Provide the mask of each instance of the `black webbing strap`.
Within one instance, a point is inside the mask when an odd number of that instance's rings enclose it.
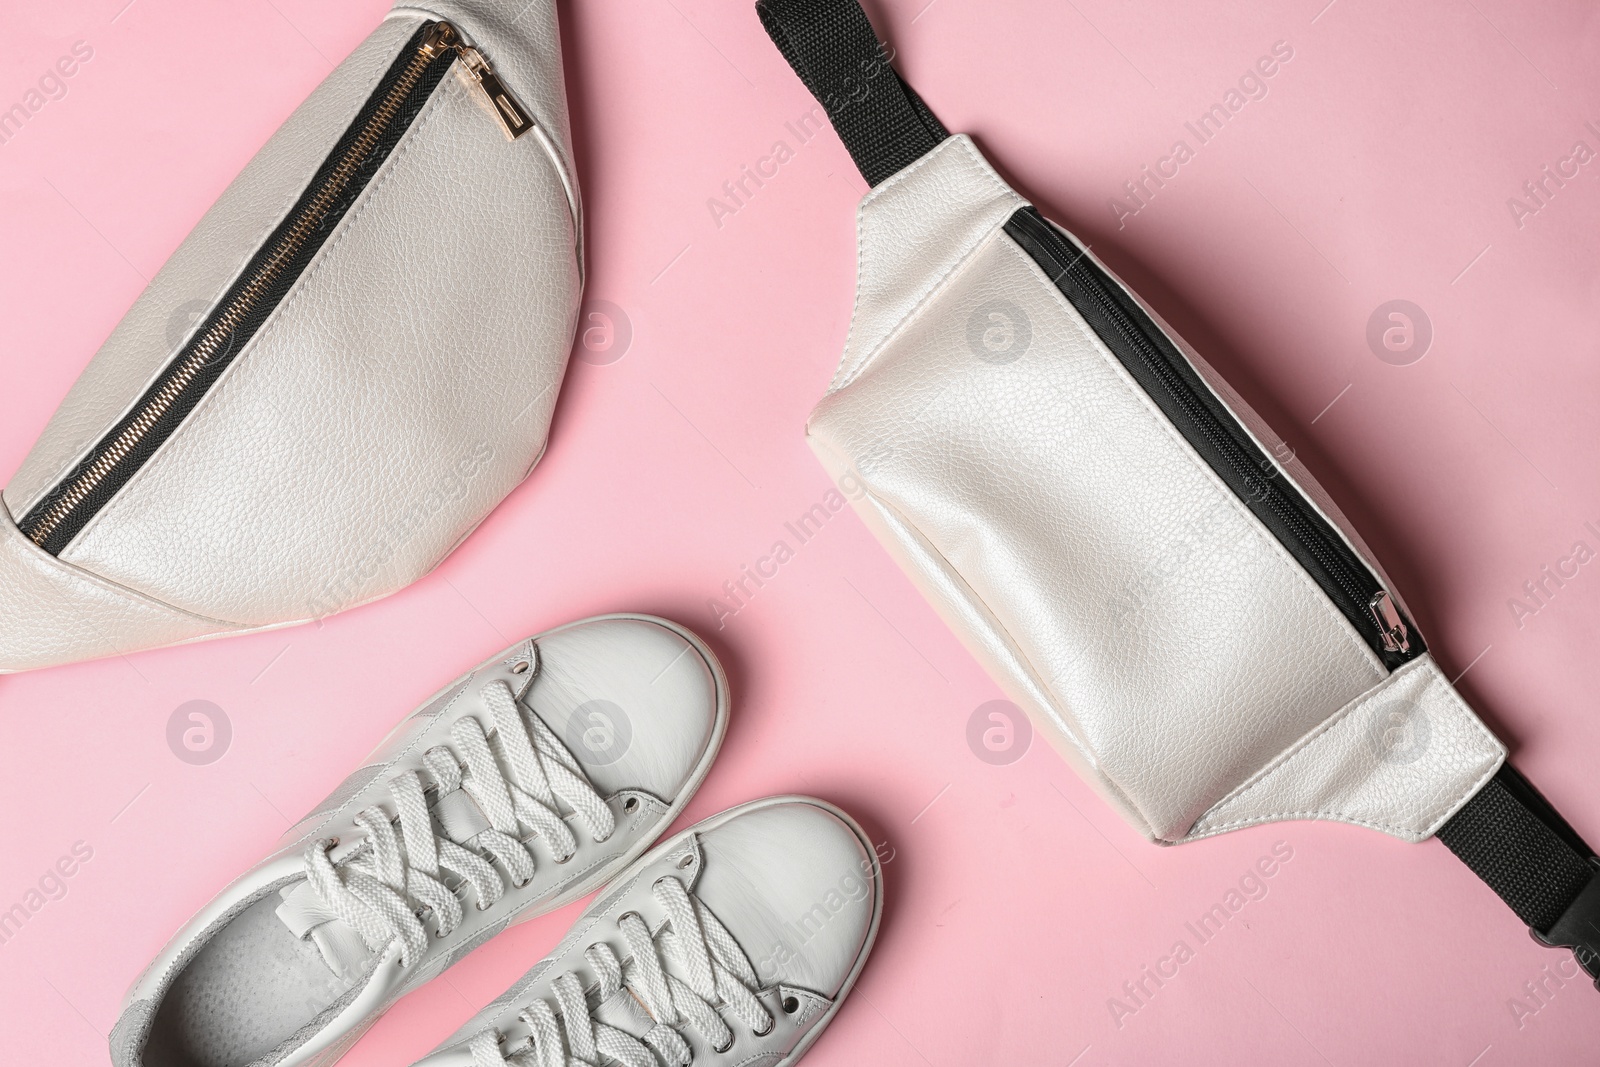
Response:
[[[1439,839],[1510,906],[1538,940],[1552,946],[1572,948],[1578,961],[1600,987],[1600,863],[1592,850],[1555,809],[1519,772],[1506,762],[1492,779],[1437,831]]]
[[[858,0],[758,0],[757,14],[776,46],[822,106],[866,181],[875,186],[925,154],[949,136],[947,131],[910,87],[896,74]]]

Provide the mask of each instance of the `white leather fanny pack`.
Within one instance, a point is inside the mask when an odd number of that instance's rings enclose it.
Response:
[[[6,489],[0,515],[0,673],[310,620],[392,593],[434,568],[527,474],[541,454],[573,336],[581,287],[581,226],[571,160],[554,0],[443,0],[426,8],[400,5],[301,105],[217,201],[142,294],[77,381]]]
[[[1503,748],[1452,688],[1380,567],[1299,462],[1202,360],[1078,241],[1043,218],[997,175],[966,136],[951,136],[891,68],[856,0],[761,0],[756,9],[777,46],[820,102],[872,188],[859,207],[857,305],[839,371],[808,422],[809,443],[865,521],[956,633],[1070,764],[1151,841],[1172,844],[1281,819],[1325,819],[1360,824],[1411,842],[1439,834],[1541,933],[1548,933],[1592,882],[1592,852],[1509,765]],[[1549,895],[1528,894],[1487,868],[1533,868],[1528,880],[1549,887],[1551,866],[1562,871]]]

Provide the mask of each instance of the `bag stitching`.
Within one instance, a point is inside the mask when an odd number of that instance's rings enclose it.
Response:
[[[1354,699],[1345,708],[1312,731],[1260,772],[1253,780],[1217,802],[1213,808],[1242,800],[1249,792],[1271,779],[1317,739],[1353,719],[1358,708],[1366,706],[1374,691],[1370,691]],[[1185,835],[1184,840],[1193,840],[1265,822],[1302,818],[1333,819],[1403,836],[1421,833],[1424,838],[1432,833],[1375,820],[1357,819],[1331,811],[1281,811],[1265,813],[1211,826],[1198,835]],[[1467,721],[1477,733],[1498,748],[1499,743],[1455,690],[1445,682],[1445,699],[1454,702],[1466,715]],[[1463,791],[1441,806],[1448,812],[1476,793],[1495,772],[1502,760],[1497,758],[1491,761],[1490,766]],[[1400,670],[1421,673],[1421,664],[1434,662],[1429,657],[1417,659]],[[1443,675],[1426,681],[1422,694],[1439,685]],[[1430,823],[1438,818],[1430,815]]]
[[[907,181],[923,167],[942,157],[940,153],[948,146],[959,147],[961,160],[978,174],[979,178],[1002,196],[1009,194],[1019,205],[1025,203],[1019,195],[1002,181],[966,138],[958,136],[950,138],[869,192],[857,208],[857,281],[852,308],[851,324],[845,341],[844,354],[848,354],[858,331],[861,306],[861,281],[865,271],[865,241],[867,209],[880,197]],[[953,264],[930,283],[928,291],[899,319],[893,323],[880,342],[869,350],[860,354],[851,367],[840,366],[827,390],[830,394],[846,387],[859,377],[869,364],[901,331],[906,322],[916,317],[934,295],[942,289],[945,283],[981,249],[1003,225],[1003,221],[979,236]]]

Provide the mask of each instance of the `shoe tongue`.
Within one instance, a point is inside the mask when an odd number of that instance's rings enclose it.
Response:
[[[329,969],[343,981],[350,982],[369,968],[375,955],[357,930],[342,920],[326,906],[307,880],[300,880],[281,889],[282,902],[275,911],[278,918],[296,938],[311,940],[317,947]]]

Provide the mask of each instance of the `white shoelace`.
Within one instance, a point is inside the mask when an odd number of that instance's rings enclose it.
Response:
[[[398,814],[399,835],[389,814],[376,804],[360,811],[353,820],[366,836],[367,850],[335,867],[327,852],[337,842],[324,840],[309,843],[305,855],[309,883],[327,909],[357,930],[370,948],[377,952],[398,937],[403,965],[413,964],[425,952],[429,938],[421,918],[431,909],[440,937],[451,933],[463,918],[462,904],[442,880],[446,869],[473,886],[480,911],[492,907],[507,891],[500,873],[485,857],[434,831],[420,773],[408,770],[388,782]],[[423,758],[440,797],[464,787],[490,825],[471,840],[509,871],[513,888],[526,886],[535,874],[534,856],[521,835],[541,834],[560,864],[572,858],[579,844],[558,810],[558,800],[576,812],[596,842],[605,842],[615,829],[615,818],[561,742],[537,716],[532,716],[532,739],[513,693],[503,680],[484,687],[482,697],[495,718],[493,738],[477,718],[466,715],[453,725],[450,736],[466,766],[447,747],[434,747]]]
[[[641,1039],[597,1020],[577,976],[569,970],[552,980],[554,1005],[542,999],[531,1002],[518,1016],[532,1031],[528,1044],[502,1054],[497,1033],[491,1029],[475,1036],[469,1044],[475,1067],[568,1067],[572,1064],[596,1064],[603,1055],[628,1067],[659,1067],[652,1050],[668,1065],[689,1065],[692,1051],[678,1030],[688,1024],[720,1052],[730,1048],[735,1036],[714,1006],[725,1006],[759,1036],[770,1032],[775,1019],[753,994],[760,982],[742,949],[721,922],[676,877],[664,876],[653,885],[652,894],[667,912],[669,922],[657,942],[640,916],[630,911],[617,921],[630,956],[624,965],[605,941],[590,945],[583,957],[598,980],[595,1008],[626,987],[656,1023]],[[686,980],[666,972],[662,951],[671,957]]]

